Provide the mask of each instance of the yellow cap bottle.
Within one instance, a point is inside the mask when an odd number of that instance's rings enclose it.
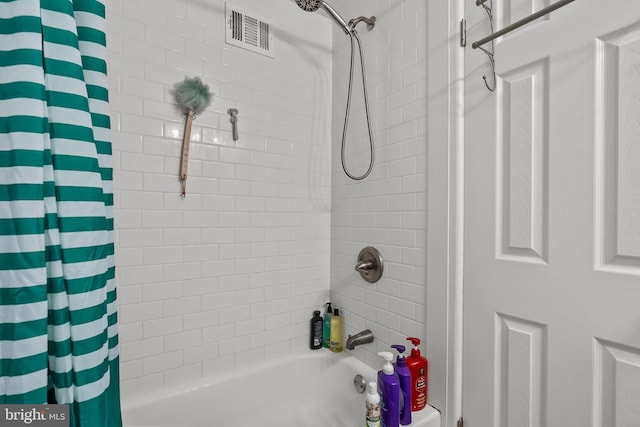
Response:
[[[342,319],[339,313],[339,309],[334,309],[333,315],[331,316],[330,331],[330,338],[329,349],[333,352],[342,352]]]

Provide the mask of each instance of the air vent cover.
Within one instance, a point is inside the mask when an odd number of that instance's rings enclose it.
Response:
[[[274,58],[273,43],[273,39],[271,32],[270,24],[263,19],[254,14],[250,14],[226,2],[226,43]]]

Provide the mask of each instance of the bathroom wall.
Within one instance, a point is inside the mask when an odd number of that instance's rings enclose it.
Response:
[[[350,0],[335,5],[346,20],[363,15],[377,17],[376,27],[369,32],[363,22],[357,27],[365,53],[367,82],[375,147],[375,166],[370,176],[359,182],[349,180],[341,169],[340,150],[349,72],[350,39],[334,25],[332,160],[331,297],[338,307],[343,309],[346,335],[368,328],[374,332],[376,342],[358,348],[352,353],[373,366],[379,366],[378,351],[389,350],[389,345],[394,343],[410,345],[405,339],[409,335],[425,338],[426,270],[426,243],[427,63],[427,2],[422,0],[400,0],[388,1]],[[366,171],[369,161],[369,149],[360,75],[356,73],[346,150],[347,164],[352,173],[359,175]],[[376,246],[385,261],[383,278],[375,284],[366,283],[354,270],[359,251],[366,246]],[[356,56],[356,69],[360,65]]]
[[[329,298],[331,179],[330,170],[331,96],[332,86],[331,24],[325,17],[300,11],[292,2],[277,0],[233,0],[234,5],[271,22],[275,59],[225,44],[224,0],[107,0],[108,56],[114,161],[116,249],[123,393],[125,398],[206,375],[273,358],[308,346],[308,318]],[[192,133],[186,198],[180,198],[179,166],[185,115],[175,107],[171,88],[185,77],[200,76],[215,95],[210,106],[195,119]],[[232,141],[228,108],[238,108],[239,141]],[[337,185],[338,195],[346,191]]]

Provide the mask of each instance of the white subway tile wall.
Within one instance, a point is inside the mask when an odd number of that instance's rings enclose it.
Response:
[[[358,26],[365,54],[376,160],[372,175],[364,181],[352,182],[341,172],[340,149],[348,80],[349,39],[321,13],[302,13],[292,2],[235,0],[231,4],[271,21],[276,55],[274,60],[224,43],[225,1],[184,0],[107,0],[108,49],[116,195],[116,256],[118,269],[123,395],[127,397],[285,354],[308,346],[308,323],[312,311],[331,298],[344,315],[345,335],[370,327],[377,341],[351,352],[374,367],[380,365],[376,353],[410,335],[425,337],[426,257],[426,81],[427,59],[426,2],[419,0],[383,1],[353,0],[335,4],[345,18],[376,15],[378,21],[374,31]],[[186,199],[180,197],[179,167],[184,118],[176,107],[170,90],[186,76],[200,76],[214,93],[214,101],[193,123]],[[359,69],[355,77],[347,150],[347,165],[358,175],[368,167],[369,152]],[[353,269],[358,251],[369,244],[378,247],[385,260],[385,276],[374,285],[365,283]],[[239,108],[240,139],[233,142],[227,108]]]
[[[342,171],[340,153],[348,80],[350,49],[349,38],[336,26],[333,30],[333,69],[331,267],[331,297],[336,307],[343,309],[345,336],[368,328],[374,332],[375,343],[358,347],[352,353],[373,367],[381,366],[377,351],[388,351],[391,344],[403,344],[410,348],[407,336],[425,337],[426,266],[427,107],[427,0],[398,0],[391,1],[349,0],[333,4],[346,20],[360,16],[377,16],[376,28],[369,32],[363,22],[357,27],[365,53],[368,90],[375,147],[375,166],[370,176],[363,181],[350,181]],[[356,55],[356,71],[346,151],[348,168],[358,176],[365,172],[369,162],[369,149],[358,59]],[[385,260],[383,278],[375,284],[366,283],[354,269],[359,251],[366,246],[376,246]]]
[[[321,15],[304,13],[291,2],[276,0],[232,0],[235,6],[270,21],[276,55],[273,59],[225,44],[225,2],[221,0],[106,0],[110,97],[114,157],[116,252],[120,325],[122,390],[124,398],[288,353],[307,346],[310,314],[329,298],[330,265],[331,160],[330,155],[332,78],[331,23]],[[180,196],[179,170],[185,115],[175,106],[171,89],[186,77],[200,76],[214,94],[211,105],[195,119],[192,132],[186,199]],[[228,108],[238,108],[239,141],[232,140]]]

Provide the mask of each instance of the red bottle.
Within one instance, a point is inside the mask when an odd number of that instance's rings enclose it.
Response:
[[[426,358],[422,357],[418,346],[420,345],[420,339],[412,337],[406,338],[415,346],[412,350],[410,356],[406,358],[406,363],[411,373],[411,378],[413,387],[411,407],[413,412],[422,410],[426,406],[427,400],[427,383],[428,363]]]

